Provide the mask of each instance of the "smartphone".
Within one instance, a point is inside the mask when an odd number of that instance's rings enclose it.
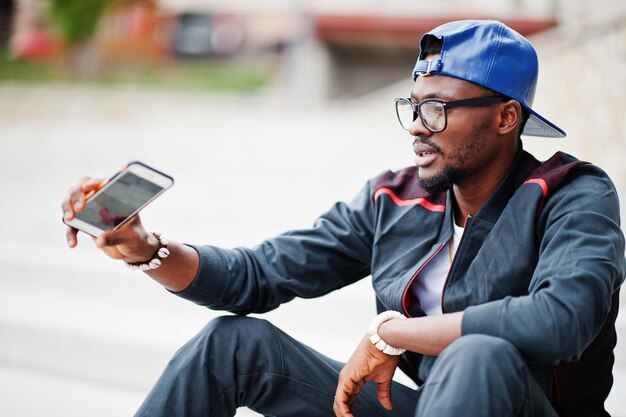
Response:
[[[102,188],[87,197],[84,210],[76,215],[71,221],[63,221],[68,225],[95,237],[106,231],[117,229],[123,225],[142,209],[174,184],[173,178],[141,162],[135,161],[130,163],[108,180],[104,182]]]

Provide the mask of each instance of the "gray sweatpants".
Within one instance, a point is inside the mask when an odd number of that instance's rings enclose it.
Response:
[[[135,417],[192,417],[209,416],[220,417],[233,416],[237,407],[247,407],[266,416],[293,417],[334,416],[332,406],[339,372],[344,364],[329,358],[298,342],[265,320],[236,316],[227,316],[213,320],[204,329],[177,352],[137,413]],[[354,417],[397,416],[457,417],[462,416],[556,416],[545,395],[533,378],[518,351],[509,343],[501,339],[480,335],[470,335],[461,338],[447,348],[436,361],[426,382],[417,391],[395,382],[392,388],[393,411],[387,411],[377,402],[375,385],[371,383],[365,385],[352,409]]]

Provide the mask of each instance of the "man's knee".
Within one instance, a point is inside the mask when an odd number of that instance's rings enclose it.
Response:
[[[190,341],[192,351],[203,356],[210,368],[219,367],[234,361],[241,365],[246,364],[247,367],[254,367],[255,363],[259,364],[263,363],[273,368],[275,367],[275,362],[280,362],[281,350],[275,327],[266,320],[241,316],[223,316],[211,320],[195,338]]]
[[[480,393],[468,390],[468,386],[482,387],[492,393],[501,390],[505,393],[518,392],[523,392],[523,382],[520,378],[523,374],[522,370],[525,365],[521,356],[517,350],[511,343],[496,337],[476,334],[464,336],[458,339],[445,349],[437,359],[427,378],[423,396],[427,397],[422,403],[422,412],[433,407],[443,407],[447,409],[451,407],[462,407],[465,402],[482,401],[486,406],[488,401],[479,400]],[[458,400],[454,404],[442,405],[439,401],[439,396],[445,396],[448,401],[453,397]]]
[[[243,316],[232,315],[234,316],[221,316],[214,319],[209,322],[200,333],[205,337],[210,338],[216,337],[223,338],[235,339],[239,340],[243,338],[249,340],[261,337],[272,333],[272,325],[265,320]]]
[[[419,402],[417,416],[445,415],[517,415],[528,396],[528,389],[530,378],[526,364],[517,348],[506,340],[491,336],[475,334],[461,337],[444,350],[437,359],[426,380]]]
[[[190,342],[197,349],[213,351],[217,351],[222,355],[229,355],[233,353],[239,353],[243,350],[255,349],[264,344],[275,344],[275,331],[272,325],[265,320],[241,316],[221,316],[210,321]]]

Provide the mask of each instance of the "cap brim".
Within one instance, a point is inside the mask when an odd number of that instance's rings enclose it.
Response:
[[[522,135],[557,138],[562,138],[566,136],[566,133],[561,129],[531,109],[529,108],[525,108],[530,112],[530,116],[524,127]]]

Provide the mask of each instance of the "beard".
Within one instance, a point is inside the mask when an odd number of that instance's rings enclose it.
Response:
[[[422,189],[423,189],[429,194],[433,195],[442,193],[452,188],[452,185],[459,182],[464,178],[466,173],[462,169],[451,167],[446,167],[441,173],[429,178],[420,178],[418,172],[418,183]]]

